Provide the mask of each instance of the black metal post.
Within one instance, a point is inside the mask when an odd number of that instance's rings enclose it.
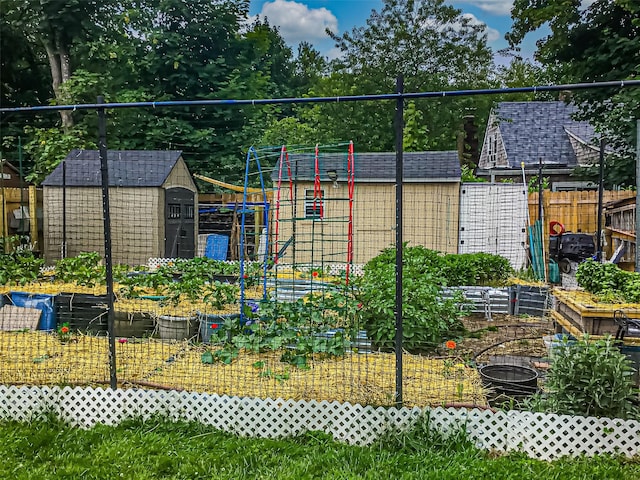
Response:
[[[98,114],[99,148],[102,188],[105,256],[104,254],[106,276],[107,298],[108,312],[107,310],[109,346],[110,386],[113,390],[117,388],[116,362],[116,356],[114,326],[114,299],[113,276],[112,251],[110,220],[109,191],[109,182],[107,154],[106,125],[105,108],[98,108]],[[98,104],[104,104],[104,98],[100,95],[97,100]]]
[[[598,195],[597,218],[596,250],[596,255],[597,261],[602,261],[602,226],[603,204],[604,178],[604,174],[605,142],[602,138],[600,142],[599,161],[599,172]]]
[[[61,258],[67,258],[67,201],[66,196],[67,192],[66,183],[66,159],[63,159],[62,162],[62,237],[61,254]]]
[[[395,183],[396,193],[396,263],[395,267],[396,279],[395,304],[395,321],[396,325],[395,334],[396,380],[396,390],[395,403],[398,408],[402,407],[403,403],[403,299],[403,225],[403,141],[404,126],[403,113],[404,104],[403,91],[403,79],[400,75],[397,79],[396,91],[399,95],[396,101],[395,119],[396,173]]]

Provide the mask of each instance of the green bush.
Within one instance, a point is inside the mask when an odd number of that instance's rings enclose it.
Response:
[[[447,285],[452,286],[469,286],[473,285],[488,286],[494,286],[503,285],[514,272],[509,262],[506,258],[496,255],[484,253],[475,253],[471,254],[449,254],[443,256],[443,273]]]
[[[566,341],[554,350],[554,359],[548,375],[544,394],[533,396],[528,405],[532,410],[553,413],[616,418],[638,418],[640,412],[633,402],[638,398],[632,381],[633,369],[627,357],[621,353],[611,337],[601,340],[593,341],[586,336],[573,344]]]
[[[95,252],[81,252],[75,257],[69,257],[61,259],[56,262],[55,269],[56,280],[69,283],[73,283],[90,287],[106,284],[106,277],[105,268],[101,263],[101,257],[99,253]]]
[[[602,263],[589,259],[579,265],[575,275],[579,285],[588,292],[597,295],[601,301],[616,302],[640,302],[640,274],[635,272],[627,272],[619,268],[616,264],[608,263]]]
[[[10,283],[23,285],[37,279],[39,275],[40,269],[44,265],[44,260],[37,258],[32,250],[21,245],[21,239],[19,236],[5,237],[0,237],[0,285],[8,284]]]
[[[452,299],[441,299],[441,286],[448,284],[443,274],[443,256],[437,252],[418,246],[405,248],[403,252],[403,347],[411,352],[433,350],[445,340],[463,333],[464,329],[460,321],[464,313],[459,306],[462,301],[462,294]],[[363,307],[361,313],[363,325],[376,346],[385,349],[393,348],[395,335],[395,249],[389,248],[365,264],[364,275],[358,282],[358,298]]]

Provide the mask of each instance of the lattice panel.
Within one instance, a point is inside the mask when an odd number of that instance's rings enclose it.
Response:
[[[176,263],[174,262],[185,259],[167,258],[148,258],[147,266],[150,270],[154,270],[161,266],[165,266],[171,263]],[[228,261],[223,261],[224,263],[237,265],[240,262],[231,260],[226,260]],[[245,265],[249,265],[258,264],[263,265],[259,262],[245,262]]]
[[[389,429],[409,429],[424,411],[418,408],[384,408],[323,401],[303,401],[243,398],[174,391],[157,391],[133,389],[123,390],[59,387],[30,387],[0,386],[0,419],[30,421],[47,412],[53,412],[72,425],[88,428],[98,423],[115,425],[128,418],[160,415],[172,420],[197,421],[240,436],[272,438],[297,435],[309,430],[322,431],[332,435],[336,440],[356,445],[369,445]],[[515,411],[497,411],[435,408],[428,410],[431,427],[445,433],[454,433],[463,427],[469,437],[479,448],[504,452],[521,451],[533,458],[549,460],[564,456],[592,455],[605,453],[622,454],[631,457],[640,453],[640,422],[615,419],[557,415]]]
[[[313,270],[323,270],[330,275],[339,276],[345,273],[347,264],[343,263],[325,263],[321,265],[296,264],[295,269],[300,271],[309,272]],[[361,276],[364,274],[364,264],[352,264],[350,267],[350,275]],[[277,268],[286,269],[293,269],[294,265],[285,263],[279,263]]]

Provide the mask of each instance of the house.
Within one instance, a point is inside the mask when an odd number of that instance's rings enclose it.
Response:
[[[107,155],[112,251],[113,262],[132,265],[146,264],[151,257],[192,258],[196,250],[197,228],[197,190],[180,151],[120,151],[110,150]],[[66,236],[66,256],[73,256],[85,251],[104,252],[102,187],[99,151],[73,150],[68,155],[43,182],[44,216],[44,253],[46,261],[51,262],[61,257],[64,241]]]
[[[19,169],[9,162],[5,160],[0,160],[0,188],[21,188],[25,187],[29,183],[24,181],[21,177]]]
[[[395,196],[396,153],[355,153],[354,158],[354,179],[351,196],[348,179],[348,157],[346,153],[320,153],[316,164],[314,153],[291,153],[288,158],[289,163],[281,169],[279,160],[271,174],[275,189],[272,210],[274,245],[276,252],[283,249],[282,263],[343,263],[347,261],[349,248],[353,250],[353,263],[362,264],[375,256],[383,249],[395,244],[396,209]],[[403,233],[404,241],[449,253],[457,252],[461,170],[457,151],[403,153]],[[350,207],[352,212],[352,235],[350,240],[349,229]]]
[[[480,156],[477,173],[479,177],[491,178],[492,182],[507,179],[522,180],[521,163],[524,162],[526,177],[530,178],[538,173],[539,161],[543,163],[543,177],[549,177],[551,190],[561,190],[596,187],[585,182],[580,182],[570,176],[577,166],[586,166],[598,163],[599,149],[593,127],[587,122],[574,120],[572,116],[576,110],[576,106],[560,101],[551,102],[500,102],[490,114]]]

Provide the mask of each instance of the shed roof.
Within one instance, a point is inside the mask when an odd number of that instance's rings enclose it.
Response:
[[[575,121],[571,115],[576,112],[576,106],[560,101],[549,102],[500,102],[493,112],[499,123],[499,128],[506,152],[510,168],[520,168],[521,161],[528,165],[538,165],[540,157],[545,165],[560,165],[572,167],[576,166],[578,162],[569,137],[570,134],[587,144],[592,141],[595,135],[593,127],[586,121]]]
[[[109,176],[109,187],[161,187],[181,156],[181,151],[116,150],[115,150],[107,150],[107,165]],[[91,187],[101,186],[101,176],[99,150],[72,150],[65,159],[66,167],[66,186]],[[41,184],[45,186],[63,186],[63,167],[61,162],[54,170]]]
[[[461,169],[457,151],[432,151],[430,152],[404,152],[403,157],[403,180],[409,182],[459,182],[461,177]],[[355,182],[395,182],[396,166],[396,152],[382,152],[380,153],[355,153]],[[346,181],[348,170],[347,166],[348,158],[346,153],[320,153],[318,164],[321,181],[330,181],[326,171],[336,170],[338,180]],[[292,171],[292,177],[304,181],[313,181],[315,174],[315,155],[311,153],[294,153],[288,155]],[[272,172],[272,180],[277,181],[279,173],[279,159]],[[282,179],[288,179],[286,165],[282,172]]]

